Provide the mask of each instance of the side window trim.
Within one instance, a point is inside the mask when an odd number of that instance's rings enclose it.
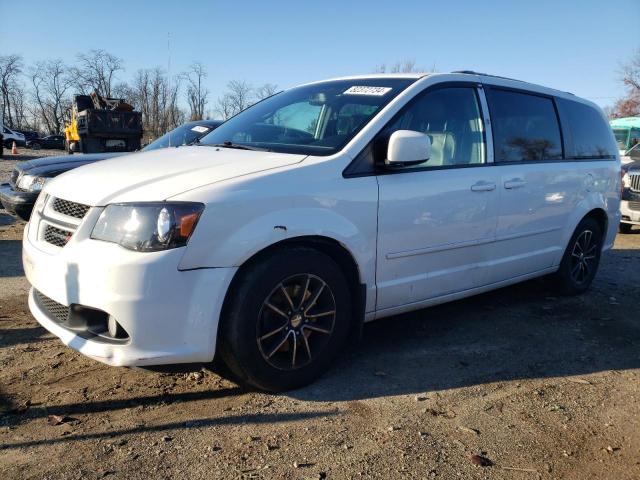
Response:
[[[344,178],[410,173],[415,172],[451,169],[484,167],[490,165],[489,158],[493,159],[493,148],[489,149],[489,142],[493,145],[492,138],[490,139],[487,129],[488,108],[482,104],[483,87],[480,83],[472,81],[448,81],[429,86],[416,94],[403,105],[401,109],[377,132],[372,140],[362,149],[342,172]],[[391,170],[382,170],[377,168],[374,157],[375,143],[383,132],[410,108],[425,95],[434,91],[447,88],[468,88],[473,91],[480,111],[480,116],[485,152],[483,163],[471,164],[449,165],[407,169]]]
[[[558,99],[554,97],[554,102],[560,125],[563,144],[563,160],[564,162],[577,160],[573,156],[574,148],[573,135],[570,126],[568,115],[561,106]]]
[[[493,132],[489,107],[483,85],[478,83],[476,90],[480,103],[481,113],[483,121],[483,128],[485,151],[485,164],[494,164],[494,153]]]
[[[534,91],[498,85],[487,83],[483,83],[483,95],[485,89],[499,91],[503,91],[516,93],[524,95],[534,96],[550,100],[553,106],[556,120],[560,135],[561,159],[524,160],[513,162],[493,162],[497,165],[524,164],[533,163],[560,162],[570,161],[567,155],[567,141],[565,135],[565,131],[559,108],[555,96]],[[491,119],[491,110],[487,100],[487,109]],[[495,141],[492,129],[492,144],[495,145]]]

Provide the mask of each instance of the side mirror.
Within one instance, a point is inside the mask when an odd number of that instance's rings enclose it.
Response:
[[[398,130],[393,133],[389,140],[387,153],[387,157],[385,164],[390,167],[399,167],[419,164],[425,162],[430,158],[431,148],[430,138],[427,134],[410,130]]]

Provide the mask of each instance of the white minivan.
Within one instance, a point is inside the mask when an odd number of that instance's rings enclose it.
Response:
[[[357,337],[364,322],[433,305],[545,275],[565,294],[585,292],[596,274],[601,253],[613,245],[620,218],[621,166],[612,131],[598,106],[571,94],[510,79],[471,72],[445,74],[405,74],[350,77],[307,84],[278,93],[233,117],[193,146],[139,153],[78,168],[47,182],[24,233],[23,263],[31,288],[28,306],[37,320],[70,347],[108,365],[152,368],[180,364],[200,364],[221,359],[238,378],[261,389],[275,391],[304,386],[323,372],[351,337]]]

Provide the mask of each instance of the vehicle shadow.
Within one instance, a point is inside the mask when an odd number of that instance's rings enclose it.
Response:
[[[16,218],[11,215],[4,213],[0,213],[0,226],[3,226],[10,225],[16,222]],[[1,206],[0,205],[0,210],[2,210]]]
[[[607,254],[611,257],[596,279],[590,291],[581,296],[559,297],[552,292],[547,279],[534,280],[459,301],[381,320],[366,325],[362,342],[350,354],[343,356],[333,370],[310,386],[289,394],[293,397],[309,401],[350,401],[393,395],[424,393],[503,381],[584,375],[609,370],[640,369],[640,324],[635,316],[640,280],[639,268],[633,268],[629,262],[635,262],[640,268],[640,257],[637,250],[616,250]],[[624,295],[616,288],[625,285]]]
[[[8,329],[0,328],[0,347],[5,348],[25,344],[29,344],[49,340],[52,338],[45,329],[38,326],[39,327],[19,328],[14,328]],[[4,316],[0,313],[0,321]]]
[[[99,439],[112,439],[120,436],[144,433],[163,432],[192,428],[203,428],[215,426],[252,424],[272,424],[284,422],[304,421],[320,417],[327,417],[337,415],[335,410],[328,411],[318,411],[287,413],[246,414],[208,418],[201,418],[189,420],[188,422],[182,421],[165,423],[157,425],[145,425],[129,428],[108,430],[103,432],[71,434],[60,438],[27,440],[22,442],[8,443],[0,445],[0,450],[11,450],[44,445],[49,445]]]
[[[3,266],[0,269],[0,277],[16,277],[24,275],[22,264],[22,242],[19,240],[0,240],[0,264]]]

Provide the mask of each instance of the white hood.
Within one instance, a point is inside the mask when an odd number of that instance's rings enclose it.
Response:
[[[144,201],[161,201],[191,189],[240,176],[297,163],[304,159],[305,155],[284,154],[202,146],[191,147],[169,148],[146,152],[137,153],[95,163],[77,168],[54,178],[45,188],[46,193],[61,198],[93,206],[104,206],[110,203]]]

